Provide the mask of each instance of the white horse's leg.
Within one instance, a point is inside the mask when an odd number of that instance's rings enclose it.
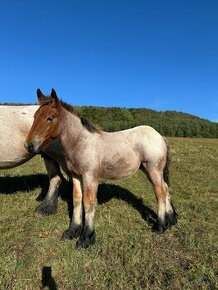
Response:
[[[41,205],[36,208],[36,211],[41,214],[47,214],[47,215],[55,213],[57,209],[58,197],[58,189],[62,179],[63,178],[58,163],[54,160],[44,155],[43,157],[48,174],[49,178],[49,188],[47,193],[44,199],[41,204]]]
[[[64,240],[68,240],[74,238],[79,237],[80,234],[82,230],[82,187],[81,180],[74,177],[73,180],[73,206],[74,206],[73,210],[73,214],[71,222],[69,227],[63,234],[61,239]]]

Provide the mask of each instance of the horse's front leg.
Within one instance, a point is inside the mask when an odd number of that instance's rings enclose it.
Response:
[[[82,229],[82,189],[81,180],[77,179],[78,178],[73,178],[73,206],[74,206],[73,210],[73,214],[69,228],[64,232],[61,239],[63,240],[67,240],[75,238],[80,236]]]
[[[84,191],[83,196],[83,205],[85,214],[85,218],[83,230],[76,244],[77,249],[78,248],[86,248],[95,243],[94,217],[95,209],[95,208],[97,201],[97,195],[98,181],[92,176],[85,176],[83,179],[83,187]]]
[[[36,212],[40,214],[50,215],[55,213],[57,209],[58,199],[58,189],[63,177],[60,170],[59,164],[54,160],[47,156],[43,155],[44,160],[46,168],[48,173],[49,179],[49,188],[47,193],[44,199],[40,205],[36,208]]]

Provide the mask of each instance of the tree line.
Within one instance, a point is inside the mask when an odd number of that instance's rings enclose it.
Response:
[[[195,137],[218,138],[218,123],[209,121],[190,114],[180,112],[172,111],[167,111],[159,112],[154,110],[141,108],[131,108],[109,107],[81,106],[82,107],[77,106],[76,108],[82,116],[90,121],[95,125],[103,130],[112,132],[129,128],[136,126],[142,125],[146,125],[150,126],[154,128],[161,134],[165,136],[180,137]],[[20,105],[18,104],[10,104],[4,104],[6,105]]]
[[[154,128],[161,134],[165,136],[180,137],[195,137],[218,138],[218,123],[213,122],[188,114],[174,111],[170,111],[158,112],[154,110],[144,109],[140,109],[112,107],[104,108],[106,107],[98,107],[84,106],[82,107],[77,107],[77,109],[83,117],[87,118],[94,124],[107,131],[116,131],[125,129],[141,125],[146,125],[150,126]]]

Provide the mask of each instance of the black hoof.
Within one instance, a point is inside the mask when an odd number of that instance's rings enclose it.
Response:
[[[166,221],[166,228],[169,228],[177,223],[177,214],[178,213],[174,212],[170,214],[166,214],[166,219],[165,217]]]
[[[89,232],[91,231],[83,231],[83,232],[76,244],[76,249],[87,248],[91,245],[93,245],[95,243],[96,237],[95,231]]]
[[[82,230],[82,226],[80,225],[72,225],[74,226],[70,226],[63,234],[61,238],[61,240],[70,240],[74,238],[76,238],[80,236]]]
[[[171,226],[175,225],[177,222],[177,214],[175,211],[169,214],[166,213],[165,217],[165,221],[164,222],[158,221],[154,224],[152,229],[154,233],[160,234],[164,233],[167,229],[171,228]]]
[[[166,229],[163,224],[159,223],[161,222],[157,222],[153,225],[152,230],[153,232],[157,234],[163,234],[164,233]]]
[[[57,203],[46,203],[48,202],[44,203],[42,202],[40,206],[38,206],[35,210],[35,212],[41,215],[51,215],[56,213],[57,211]]]

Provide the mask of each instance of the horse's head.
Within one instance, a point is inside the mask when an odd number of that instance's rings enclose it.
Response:
[[[48,144],[59,136],[60,132],[60,116],[61,104],[58,98],[54,89],[53,88],[49,97],[44,96],[39,88],[37,91],[37,95],[40,107],[36,112],[34,116],[34,121],[26,139],[25,146],[28,151],[32,153],[39,153],[42,147]]]

